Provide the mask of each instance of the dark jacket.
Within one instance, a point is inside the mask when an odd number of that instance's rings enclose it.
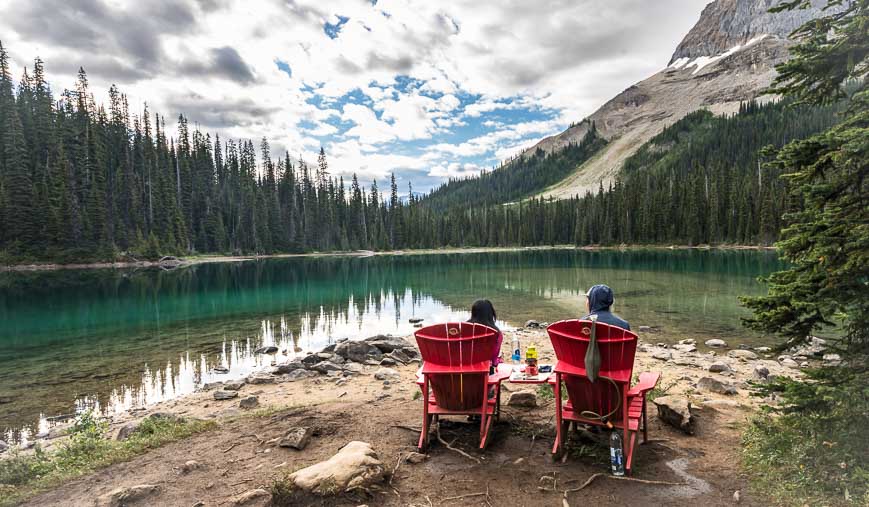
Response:
[[[612,289],[605,285],[595,285],[588,291],[589,305],[590,313],[580,320],[586,320],[592,315],[597,315],[599,322],[620,327],[626,330],[630,330],[629,323],[610,311],[612,305],[614,300]]]

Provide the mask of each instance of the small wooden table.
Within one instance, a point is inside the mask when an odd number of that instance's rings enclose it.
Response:
[[[522,372],[515,372],[514,373],[512,364],[502,363],[497,366],[499,374],[508,374],[509,376],[505,381],[509,383],[518,384],[543,384],[547,383],[554,373],[538,373],[537,377],[526,378]],[[521,377],[517,377],[517,373],[521,375]]]

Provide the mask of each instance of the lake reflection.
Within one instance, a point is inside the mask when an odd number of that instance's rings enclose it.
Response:
[[[471,302],[480,296],[492,299],[505,325],[520,325],[530,318],[548,322],[583,315],[584,291],[593,283],[607,282],[616,291],[617,311],[636,325],[659,325],[661,332],[646,338],[656,341],[713,337],[750,342],[763,339],[740,328],[739,318],[746,314],[735,299],[742,294],[756,294],[765,290],[754,279],[779,267],[774,255],[756,252],[614,251],[596,252],[559,250],[451,255],[303,258],[192,266],[169,272],[158,270],[103,270],[0,274],[0,434],[13,443],[47,430],[52,418],[95,408],[107,415],[174,398],[194,391],[204,383],[243,377],[254,371],[344,338],[359,339],[378,334],[410,335],[414,329],[407,319],[420,316],[428,323],[465,319]],[[252,352],[265,344],[280,348],[276,356],[257,355]],[[215,373],[216,367],[228,368],[228,373]]]

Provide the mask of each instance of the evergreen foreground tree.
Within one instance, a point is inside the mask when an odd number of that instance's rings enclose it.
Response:
[[[781,66],[772,90],[808,104],[822,104],[840,99],[846,93],[854,93],[841,123],[824,132],[786,145],[771,164],[782,171],[796,209],[787,214],[777,247],[790,268],[770,275],[768,296],[742,299],[755,314],[746,322],[753,328],[786,337],[785,348],[799,345],[817,332],[831,333],[830,344],[842,357],[841,364],[806,370],[806,380],[775,382],[765,388],[766,394],[779,389],[782,402],[779,416],[759,419],[746,434],[746,456],[749,467],[766,480],[770,495],[789,494],[802,505],[813,495],[864,505],[869,504],[869,305],[869,103],[866,75],[869,70],[869,0],[829,1],[826,15],[803,26],[793,34],[800,41],[792,50],[792,59]],[[803,0],[785,3],[780,9],[800,8],[810,2]]]

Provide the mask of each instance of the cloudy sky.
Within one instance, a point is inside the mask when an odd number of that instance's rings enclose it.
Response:
[[[303,0],[0,0],[0,40],[9,52],[15,78],[40,55],[55,93],[74,86],[76,70],[84,66],[97,101],[106,101],[108,87],[115,82],[128,96],[133,109],[139,111],[146,102],[152,110],[173,119],[182,113],[205,130],[234,138],[269,139],[275,152],[289,151],[313,161],[321,145],[326,148],[333,176],[358,173],[363,182],[395,172],[404,190],[408,181],[423,192],[449,177],[477,173],[583,118],[621,90],[665,67],[676,44],[697,20],[706,0],[564,0],[547,2],[522,0],[481,1]]]

